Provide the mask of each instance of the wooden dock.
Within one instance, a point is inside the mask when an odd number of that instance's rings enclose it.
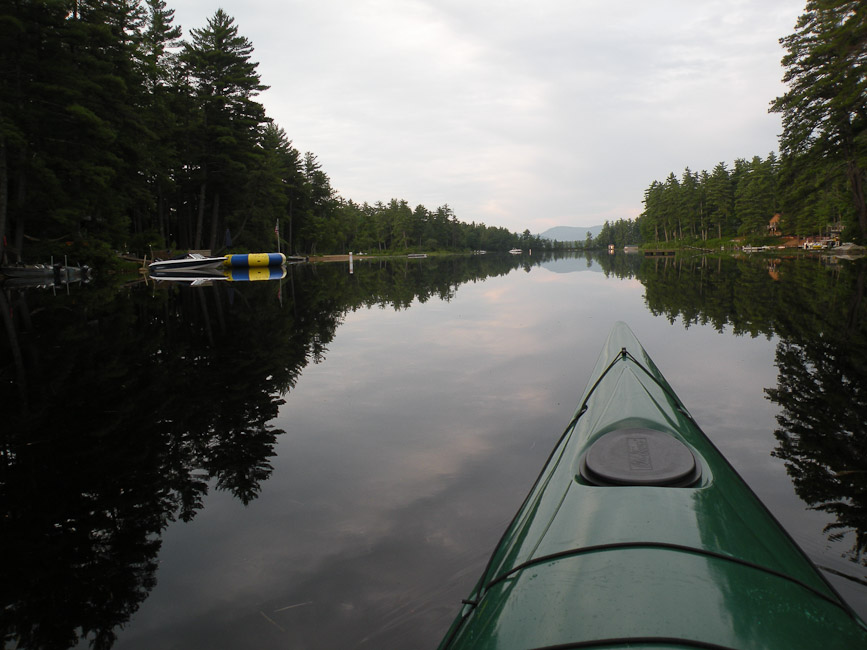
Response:
[[[676,250],[672,249],[659,249],[657,250],[644,250],[643,252],[645,257],[662,257],[673,256],[676,254]]]

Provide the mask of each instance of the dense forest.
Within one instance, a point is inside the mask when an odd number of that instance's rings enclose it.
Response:
[[[81,258],[110,257],[115,249],[143,254],[154,248],[271,250],[278,229],[285,251],[301,254],[418,249],[507,250],[515,246],[552,247],[552,243],[502,228],[461,222],[447,204],[431,210],[398,199],[361,205],[337,195],[315,154],[298,152],[285,132],[268,115],[256,96],[266,88],[258,73],[251,42],[240,33],[232,17],[220,10],[185,39],[164,0],[4,0],[0,6],[0,235],[0,259],[14,262],[66,251]]]
[[[645,209],[639,219],[639,226],[646,241],[667,242],[677,239],[698,239],[721,238],[725,235],[767,232],[769,222],[778,209],[778,160],[772,152],[765,161],[756,155],[750,162],[739,158],[730,172],[722,161],[711,171],[693,172],[687,167],[679,179],[672,171],[664,182],[654,181],[646,191],[644,199]]]
[[[782,114],[783,132],[780,137],[780,158],[772,153],[766,158],[738,159],[731,170],[722,161],[710,172],[693,172],[687,167],[679,179],[673,172],[663,181],[654,181],[644,193],[644,210],[638,220],[645,241],[721,238],[725,236],[767,234],[771,217],[780,214],[779,231],[796,236],[821,235],[832,229],[842,230],[844,239],[867,243],[867,204],[864,197],[867,186],[867,10],[863,2],[810,0],[796,25],[796,32],[780,40],[787,53],[782,60],[788,92],[772,101],[770,111]]]
[[[808,2],[793,34],[783,38],[786,94],[775,99],[770,109],[784,118],[779,155],[736,160],[731,170],[722,162],[711,173],[690,171],[652,183],[645,193],[645,210],[635,223],[626,219],[607,224],[600,236],[583,242],[552,242],[533,235],[461,220],[447,204],[432,209],[395,198],[371,205],[338,196],[315,154],[296,150],[286,132],[269,117],[257,97],[265,88],[253,57],[253,46],[222,9],[185,37],[164,0],[1,0],[0,5],[0,262],[39,261],[51,254],[68,253],[81,262],[112,258],[117,250],[141,254],[164,249],[270,250],[276,229],[287,252],[301,254],[430,250],[486,250],[620,247],[627,244],[763,233],[774,213],[781,213],[781,230],[791,235],[819,234],[831,225],[844,227],[844,238],[866,241],[867,93],[865,86],[867,14],[861,2]]]

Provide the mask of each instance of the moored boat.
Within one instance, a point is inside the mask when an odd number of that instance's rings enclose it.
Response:
[[[150,271],[203,270],[212,270],[224,267],[231,268],[264,268],[286,264],[286,256],[281,253],[262,253],[236,254],[213,257],[204,256],[198,253],[190,253],[184,257],[168,260],[158,260],[151,263],[148,267]]]
[[[214,269],[172,269],[151,271],[149,275],[154,280],[160,282],[170,282],[186,284],[192,286],[208,286],[220,281],[237,282],[242,282],[272,280],[280,280],[286,276],[286,267],[282,265],[270,266],[224,267]]]
[[[149,273],[150,278],[157,282],[162,282],[177,283],[192,286],[208,286],[217,282],[230,280],[228,276],[222,268],[210,269],[168,268],[170,269],[163,269],[151,270]]]
[[[210,257],[202,255],[198,253],[190,253],[187,255],[179,258],[166,260],[156,260],[148,265],[149,271],[165,271],[217,269],[224,265],[227,256]]]
[[[577,409],[526,500],[501,539],[478,582],[440,645],[440,650],[472,649],[611,648],[695,648],[726,649],[867,648],[867,628],[703,433],[627,326],[618,322],[611,333]]]

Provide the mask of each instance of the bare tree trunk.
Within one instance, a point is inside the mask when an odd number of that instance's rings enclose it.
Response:
[[[213,198],[211,224],[209,243],[209,248],[212,252],[216,249],[217,243],[217,236],[219,216],[219,202],[220,196],[219,191],[216,191]]]
[[[849,311],[849,315],[847,325],[847,334],[853,337],[856,333],[860,322],[859,315],[861,305],[864,299],[865,289],[865,276],[867,276],[867,269],[862,265],[859,270],[858,276],[856,282],[856,286]]]
[[[168,229],[166,221],[165,200],[163,196],[163,191],[162,187],[158,187],[157,196],[157,214],[158,230],[163,241],[167,244],[168,242],[167,233],[168,235]]]
[[[199,299],[199,303],[201,308],[202,320],[207,340],[210,346],[214,346],[214,337],[211,323],[210,312],[207,304],[205,292],[199,291],[195,293]]]
[[[867,243],[867,199],[865,199],[864,174],[858,165],[856,161],[850,159],[847,165],[847,175],[849,179],[859,226],[863,240]]]
[[[7,153],[5,137],[0,134],[0,262],[5,261],[6,235],[7,212],[8,204],[8,180]]]
[[[19,407],[22,415],[27,415],[29,411],[29,394],[26,369],[15,326],[12,315],[12,306],[9,302],[5,291],[0,290],[0,317],[3,321],[6,335],[12,355],[13,363],[16,369],[17,380],[19,395]],[[26,309],[26,305],[22,308]]]
[[[25,213],[24,206],[26,198],[26,177],[23,171],[19,174],[18,181],[18,186],[16,192],[16,223],[12,251],[16,257],[14,261],[19,262],[23,261],[23,249],[25,226]],[[20,161],[22,163],[19,168],[24,169],[25,152],[22,150]]]
[[[289,217],[288,234],[288,251],[290,255],[295,253],[293,246],[293,229],[292,206],[290,201]]]
[[[206,192],[206,181],[202,181],[200,188],[199,202],[198,206],[196,228],[194,242],[194,249],[200,249],[202,240]]]

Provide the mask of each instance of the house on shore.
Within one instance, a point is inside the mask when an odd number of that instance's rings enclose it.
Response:
[[[780,229],[780,225],[781,213],[775,213],[769,222],[768,227],[768,234],[771,235],[778,236],[781,234]]]

